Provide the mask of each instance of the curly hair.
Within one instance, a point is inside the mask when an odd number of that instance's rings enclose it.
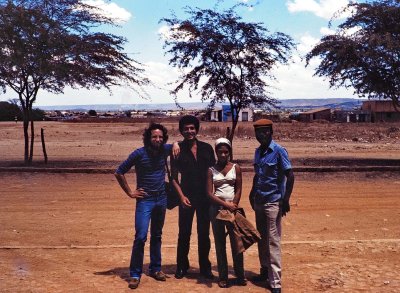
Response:
[[[190,115],[184,115],[179,121],[179,129],[181,133],[182,133],[184,126],[188,124],[193,124],[195,127],[197,133],[199,131],[199,127],[200,123],[197,117]]]
[[[146,148],[151,146],[151,138],[152,130],[156,130],[157,129],[162,131],[163,135],[163,144],[165,144],[168,140],[168,132],[166,128],[162,125],[157,123],[151,123],[148,128],[146,128],[143,134],[143,141],[144,145]]]

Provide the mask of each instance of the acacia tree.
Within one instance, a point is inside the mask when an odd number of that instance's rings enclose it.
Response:
[[[381,1],[369,1],[365,3],[350,3],[342,12],[348,11],[352,13],[339,27],[335,34],[326,36],[306,55],[307,66],[312,58],[318,57],[322,59],[314,75],[329,77],[330,87],[352,87],[360,97],[384,99],[391,99],[396,109],[400,110],[400,1],[396,0],[385,0]]]
[[[17,93],[22,108],[25,149],[24,150],[24,160],[26,164],[32,163],[34,139],[34,126],[32,118],[32,108],[40,89],[59,94],[68,86],[73,88],[82,87],[89,89],[93,88],[97,89],[104,87],[110,90],[110,86],[125,84],[131,86],[138,94],[145,95],[141,88],[150,82],[143,75],[143,70],[138,63],[122,51],[126,39],[115,35],[95,31],[101,25],[113,25],[112,19],[103,16],[98,8],[86,4],[80,0],[0,0],[0,86],[4,93],[10,88]]]
[[[172,56],[168,62],[173,66],[184,70],[171,93],[175,95],[186,87],[189,88],[190,96],[192,91],[199,92],[202,101],[209,101],[209,107],[214,107],[216,103],[229,102],[232,115],[232,126],[227,138],[232,142],[239,117],[237,113],[242,109],[250,106],[261,107],[267,107],[275,105],[277,101],[267,91],[266,78],[274,79],[271,70],[277,63],[286,64],[291,56],[290,52],[295,45],[289,36],[282,33],[269,34],[267,30],[262,23],[252,23],[244,22],[240,16],[234,11],[235,7],[221,12],[215,10],[185,7],[185,11],[188,15],[187,19],[179,19],[174,15],[170,18],[160,19],[169,26],[170,31],[165,39],[164,49],[168,48],[167,52]]]

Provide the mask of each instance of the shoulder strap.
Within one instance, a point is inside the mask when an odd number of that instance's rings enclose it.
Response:
[[[228,172],[228,173],[232,171],[236,176],[236,162],[235,164],[234,162],[232,167]]]

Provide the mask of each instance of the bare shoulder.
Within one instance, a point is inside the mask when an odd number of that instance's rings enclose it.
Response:
[[[236,163],[234,163],[235,168],[236,172],[240,172],[241,170],[240,165]]]

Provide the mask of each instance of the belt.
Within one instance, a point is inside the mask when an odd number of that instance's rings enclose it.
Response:
[[[156,196],[165,195],[166,193],[166,191],[164,190],[160,190],[162,191],[146,191],[147,195],[152,196]]]

